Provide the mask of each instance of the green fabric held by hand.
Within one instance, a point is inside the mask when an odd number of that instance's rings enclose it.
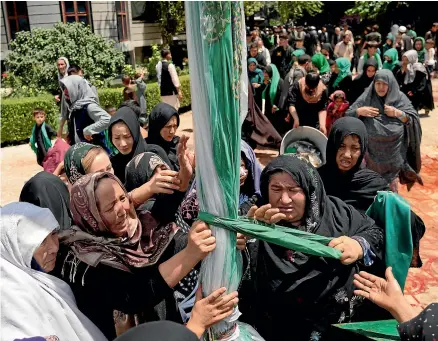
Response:
[[[319,71],[320,74],[322,75],[326,73],[330,72],[330,66],[326,58],[323,54],[319,53],[314,54],[311,59],[313,65],[317,67]]]
[[[389,56],[387,57],[391,58],[391,62],[385,60],[383,64],[383,69],[387,69],[392,71],[396,65],[398,65],[399,62],[398,57],[398,52],[395,48],[391,48],[384,53],[384,57]]]
[[[417,52],[418,56],[418,62],[420,63],[424,63],[427,53],[425,46],[425,39],[422,37],[416,37],[414,41],[414,48]],[[420,50],[416,50],[415,47],[415,43],[418,41],[420,41],[422,45],[422,47]]]
[[[277,225],[270,225],[250,219],[244,218],[230,219],[218,217],[205,212],[200,212],[198,218],[206,223],[221,227],[231,231],[241,233],[249,237],[254,238],[281,246],[287,249],[296,251],[311,255],[316,256],[340,259],[341,255],[341,251],[327,246],[332,239],[327,237]]]
[[[46,130],[46,126],[45,122],[43,122],[41,127],[42,139],[44,146],[47,152],[52,146],[52,144],[50,138],[49,138]],[[37,147],[35,146],[36,142],[37,139],[35,129],[36,131],[36,124],[32,127],[32,131],[30,139],[30,143],[31,147],[35,154],[37,154]]]
[[[352,74],[350,69],[351,67],[351,63],[347,58],[342,57],[338,58],[335,61],[340,71],[333,85],[335,89],[339,83],[346,77]]]
[[[397,329],[398,324],[396,320],[381,320],[383,321],[360,322],[354,323],[336,324],[332,326],[336,329],[337,328],[347,330],[354,333],[364,336],[372,340],[401,340]],[[352,341],[355,338],[352,336]]]
[[[385,228],[385,258],[387,267],[391,266],[394,276],[397,280],[402,290],[403,290],[413,254],[413,246],[411,228],[411,216],[409,203],[400,196],[394,193],[381,191],[376,196],[373,203],[365,213],[373,219],[374,219],[377,225]]]
[[[272,68],[272,77],[270,81],[269,94],[270,99],[272,104],[275,104],[275,98],[277,93],[278,85],[280,80],[280,76],[277,67],[273,64],[268,65]],[[265,99],[266,97],[266,90],[268,89],[268,85],[263,92],[262,94],[262,98]]]

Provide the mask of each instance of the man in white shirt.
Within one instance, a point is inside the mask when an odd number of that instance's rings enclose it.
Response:
[[[351,35],[349,34],[345,34],[342,41],[337,44],[334,50],[334,54],[337,58],[341,57],[345,57],[346,58],[351,62],[352,59],[354,54],[354,47],[352,42],[351,41]]]
[[[266,64],[267,65],[271,64],[271,58],[269,50],[265,47],[262,39],[260,38],[258,38],[257,42],[258,48],[258,52],[262,54],[265,58]]]
[[[163,49],[161,52],[162,60],[156,65],[156,69],[157,73],[158,83],[160,87],[161,101],[175,107],[176,110],[179,110],[182,97],[181,87],[175,66],[171,62],[172,57],[171,53],[169,49]]]

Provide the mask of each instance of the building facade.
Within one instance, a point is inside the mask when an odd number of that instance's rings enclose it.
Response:
[[[146,1],[1,1],[1,52],[0,56],[3,70],[3,61],[9,52],[9,43],[15,36],[17,32],[25,30],[30,31],[38,27],[49,28],[59,22],[83,22],[91,26],[93,32],[116,42],[116,47],[126,52],[129,62],[141,63],[147,55],[152,44],[162,44],[160,26],[157,22],[157,6],[160,2]],[[185,39],[184,35],[174,39]]]

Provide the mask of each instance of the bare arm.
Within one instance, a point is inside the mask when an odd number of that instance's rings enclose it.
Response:
[[[159,265],[159,271],[161,275],[167,284],[172,288],[176,286],[180,280],[186,276],[196,265],[201,259],[187,251],[187,248],[185,248],[167,261]]]

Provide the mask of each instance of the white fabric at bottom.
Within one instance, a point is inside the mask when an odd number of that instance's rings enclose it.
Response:
[[[180,106],[180,101],[179,103],[178,95],[171,95],[167,96],[161,96],[161,101],[164,103],[166,103],[172,106],[177,110],[179,110]]]
[[[12,203],[1,208],[1,246],[0,250],[1,256],[1,335],[0,339],[10,341],[23,338],[54,335],[63,341],[106,341],[105,335],[78,309],[72,292],[68,284],[61,280],[46,273],[34,270],[30,266],[33,254],[47,236],[58,227],[58,223],[50,210],[41,208],[27,203]]]

